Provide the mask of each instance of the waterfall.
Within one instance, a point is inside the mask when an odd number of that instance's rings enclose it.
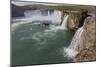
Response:
[[[67,25],[67,21],[68,15],[65,15],[64,18],[63,23],[62,21],[61,27],[65,29]]]
[[[80,40],[81,35],[83,31],[83,27],[82,27],[78,29],[75,34],[69,47],[70,48],[75,50],[78,51],[78,48]]]
[[[56,10],[52,11],[52,14],[50,10],[44,11],[46,10],[26,10],[24,13],[24,17],[20,18],[17,18],[13,19],[14,22],[22,20],[20,21],[26,21],[30,22],[35,21],[41,21],[39,22],[44,21],[51,21],[51,23],[58,24],[61,22],[61,18],[60,20],[61,16],[61,11]]]
[[[69,47],[68,48],[64,48],[65,54],[70,57],[73,58],[78,54],[79,48],[80,38],[83,31],[83,27],[82,27],[78,29],[75,34],[74,37],[73,37]]]
[[[18,18],[13,18],[12,22],[14,22],[12,25],[12,26],[14,29],[12,30],[14,30],[20,26],[20,25],[28,23],[31,23],[38,24],[33,21],[39,21],[39,23],[41,23],[45,21],[48,23],[49,22],[47,21],[51,21],[49,23],[52,24],[59,25],[61,21],[61,11],[56,10],[52,11],[52,14],[50,10],[44,11],[46,10],[28,10],[24,12],[24,17]],[[43,15],[44,14],[46,15]]]
[[[51,19],[50,10],[48,10],[48,15],[47,16],[49,21],[53,21]]]
[[[50,11],[48,9],[48,16],[50,16]]]
[[[67,30],[67,26],[66,28],[67,24],[68,15],[65,15],[63,19],[64,19],[61,25],[53,27],[51,25],[50,29],[54,31],[55,29],[55,31],[60,30]],[[61,19],[61,15],[59,15],[60,17]],[[60,14],[61,14],[61,13],[60,12]],[[60,19],[60,21],[61,21],[61,20]],[[59,24],[60,24],[60,23],[59,22]]]

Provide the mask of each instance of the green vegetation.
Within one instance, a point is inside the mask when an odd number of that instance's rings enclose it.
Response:
[[[91,12],[94,13],[96,12],[96,6],[83,5],[79,5],[71,6],[63,5],[65,6],[50,6],[47,8],[51,10],[54,9],[61,10],[62,11],[66,10],[75,11],[80,11],[78,12],[86,10],[91,13]]]

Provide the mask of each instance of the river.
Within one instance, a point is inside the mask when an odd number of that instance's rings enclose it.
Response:
[[[12,51],[11,56],[12,56],[11,60],[12,65],[23,65],[36,64],[40,64],[63,63],[68,63],[73,61],[72,58],[68,57],[68,55],[66,53],[65,48],[69,47],[70,44],[73,36],[74,34],[75,33],[66,29],[65,29],[64,25],[65,27],[65,19],[66,21],[68,16],[66,16],[64,21],[63,21],[62,25],[60,25],[61,19],[61,12],[56,10],[52,11],[46,10],[46,12],[38,10],[33,11],[31,10],[32,11],[27,11],[26,10],[25,15],[24,17],[20,17],[14,18],[12,19],[11,28],[11,45]],[[47,26],[46,24],[47,22]]]

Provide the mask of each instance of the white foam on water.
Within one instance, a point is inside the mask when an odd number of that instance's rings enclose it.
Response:
[[[12,27],[12,31],[16,30],[20,25],[24,24],[29,23],[29,22],[26,21],[26,22],[21,21],[23,22],[19,21],[21,22],[16,22],[11,25]],[[30,22],[30,24],[31,23],[33,22]]]
[[[65,30],[67,29],[60,27],[62,26],[50,26],[49,29],[46,29],[45,32],[51,32],[49,31],[56,32],[60,30]]]
[[[66,57],[66,56],[70,58],[74,58],[78,53],[78,52],[72,49],[64,47],[66,48],[62,49],[64,50],[64,53],[63,53],[65,57]]]

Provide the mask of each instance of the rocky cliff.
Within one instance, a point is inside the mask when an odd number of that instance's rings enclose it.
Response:
[[[79,19],[80,13],[71,13],[66,11],[62,11],[61,16],[61,25],[63,21],[65,16],[68,15],[68,19],[66,21],[66,25],[65,25],[68,30],[76,31],[77,28],[78,30],[79,23]]]
[[[90,15],[86,14],[85,15],[82,13],[69,13],[68,16],[69,14],[67,21],[66,22],[66,26],[68,29],[69,30],[74,30],[76,33],[76,29],[77,30],[81,27],[79,26],[83,27],[83,31],[80,37],[80,40],[78,48],[79,52],[76,56],[74,60],[74,62],[90,61],[95,61],[96,59],[96,18],[95,14],[88,14]],[[83,19],[82,17],[83,15]],[[64,17],[64,14],[63,15]]]
[[[67,20],[67,28],[70,30],[76,30],[78,28],[79,24],[79,14],[77,13],[72,13],[70,14],[69,15],[69,16]]]
[[[84,22],[83,29],[84,29],[81,35],[81,37],[79,49],[80,50],[79,54],[75,57],[74,61],[76,62],[85,61],[95,61],[96,59],[96,20],[95,16],[91,16],[93,17],[87,17]]]

